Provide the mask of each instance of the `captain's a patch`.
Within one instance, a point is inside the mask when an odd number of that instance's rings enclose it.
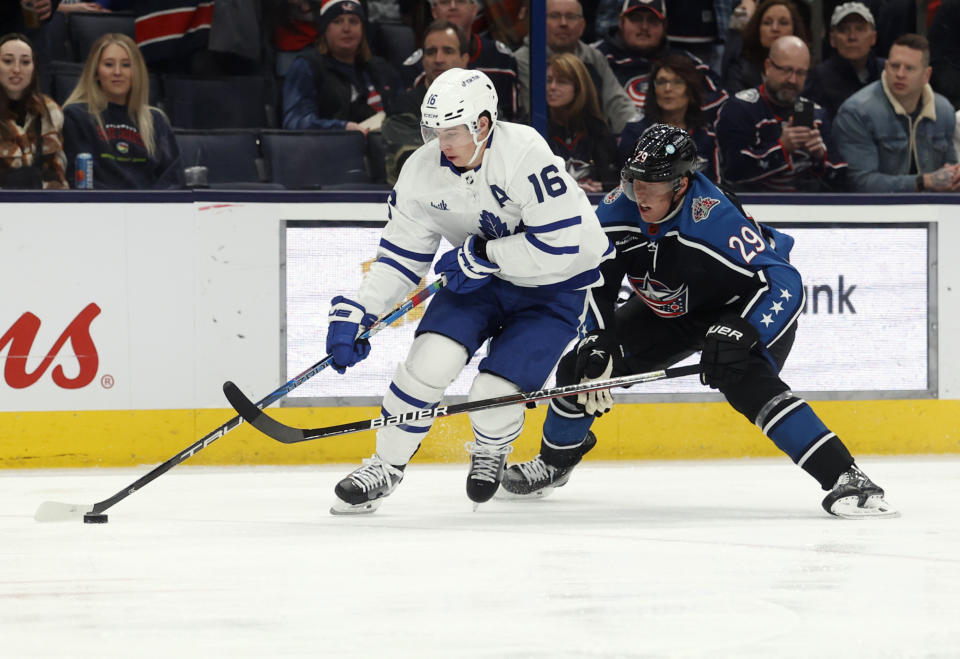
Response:
[[[697,197],[693,199],[692,206],[692,216],[695,222],[700,222],[706,220],[709,216],[714,207],[715,207],[720,203],[719,199],[708,197]]]

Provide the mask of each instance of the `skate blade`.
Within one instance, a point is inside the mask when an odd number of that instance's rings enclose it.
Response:
[[[344,516],[368,514],[375,512],[379,507],[382,502],[382,498],[360,504],[350,504],[338,499],[334,502],[329,511],[331,515]]]
[[[547,487],[536,490],[526,494],[516,493],[508,491],[502,485],[494,497],[501,500],[521,501],[524,500],[535,500],[544,498],[553,493],[554,487]]]
[[[869,497],[862,507],[858,505],[858,498],[854,496],[840,499],[831,507],[832,514],[843,519],[856,519],[854,520],[877,518],[895,518],[900,517],[900,512],[892,507],[880,496]]]

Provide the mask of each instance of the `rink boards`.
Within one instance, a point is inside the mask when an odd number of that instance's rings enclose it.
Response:
[[[328,293],[355,291],[384,219],[383,194],[275,193],[206,193],[131,194],[127,193],[9,193],[0,199],[0,259],[5,290],[0,311],[0,358],[4,366],[0,390],[0,467],[43,467],[146,464],[164,461],[231,417],[219,387],[229,378],[258,399],[321,357]],[[960,265],[948,255],[960,239],[955,199],[931,196],[799,198],[757,197],[746,199],[753,215],[799,235],[795,262],[809,285],[800,338],[783,376],[857,453],[960,453],[960,303]],[[691,379],[655,388],[618,393],[619,408],[596,425],[602,441],[592,455],[601,459],[736,457],[778,454],[759,431]],[[364,370],[344,377],[324,371],[294,393],[275,414],[289,424],[317,427],[376,416],[378,398],[409,341],[416,318],[382,333]],[[202,464],[270,463],[288,464],[354,460],[373,451],[372,433],[292,446],[280,445],[242,426],[190,460]],[[471,436],[465,416],[440,420],[417,457],[417,461],[464,461],[463,443]],[[536,452],[543,409],[532,411],[516,452],[525,457]],[[470,371],[450,391],[455,398],[464,394]]]

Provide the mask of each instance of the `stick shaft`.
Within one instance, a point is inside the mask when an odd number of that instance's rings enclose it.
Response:
[[[414,411],[387,417],[382,417],[322,428],[305,429],[285,425],[266,414],[251,401],[231,382],[225,383],[224,392],[231,404],[246,421],[266,435],[280,442],[289,444],[347,434],[407,423],[418,420],[437,418],[515,404],[522,404],[592,391],[632,385],[640,383],[695,374],[699,373],[699,365],[690,365],[602,380],[598,380],[529,392],[522,392],[510,395]]]
[[[103,512],[151,482],[237,427],[243,422],[243,416],[235,416],[178,453],[112,496],[93,504],[92,509],[88,506],[78,506],[80,516],[86,510],[94,514]],[[376,322],[358,337],[366,339],[374,335],[422,303],[446,284],[445,279],[440,278],[423,288]],[[267,407],[298,387],[332,363],[332,355],[326,355],[323,359],[314,364],[263,398],[255,404],[258,409]]]

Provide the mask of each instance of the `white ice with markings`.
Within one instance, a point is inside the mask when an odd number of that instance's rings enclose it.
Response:
[[[900,519],[849,521],[828,517],[818,506],[823,494],[814,481],[784,459],[689,462],[584,463],[554,496],[533,502],[494,501],[473,512],[464,492],[466,465],[409,465],[404,482],[374,515],[344,518],[327,514],[334,485],[352,466],[209,468],[181,465],[108,511],[109,524],[36,523],[31,516],[44,499],[89,504],[112,495],[152,468],[30,471],[0,470],[0,657],[360,657],[373,659],[403,657],[843,657],[960,657],[960,456],[862,458],[859,463],[903,513]]]

